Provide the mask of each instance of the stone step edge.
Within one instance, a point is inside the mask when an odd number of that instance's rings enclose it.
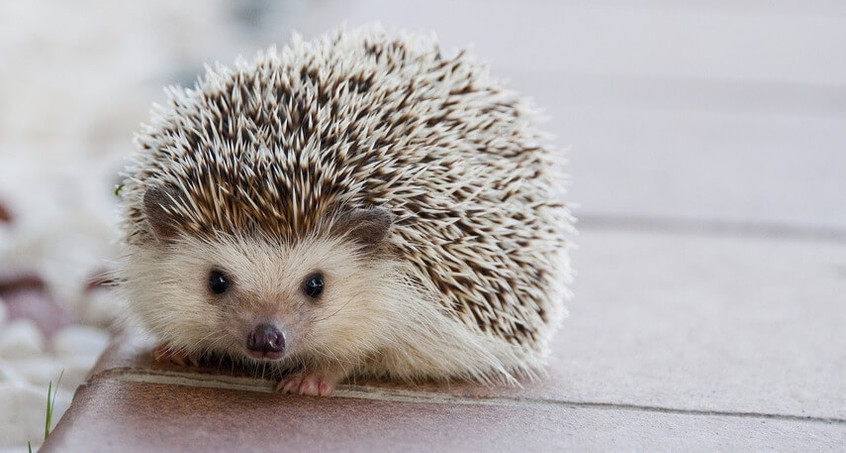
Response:
[[[576,400],[559,400],[540,398],[516,397],[486,397],[458,396],[445,393],[349,384],[340,384],[331,397],[339,398],[421,404],[473,405],[516,406],[549,405],[569,407],[575,409],[594,409],[617,410],[698,416],[721,416],[741,418],[752,418],[814,423],[834,424],[846,427],[846,419],[842,418],[821,416],[720,410],[689,409],[672,407]],[[115,380],[129,383],[171,385],[191,387],[213,388],[264,393],[276,393],[276,381],[268,379],[163,370],[140,370],[128,367],[107,369],[91,376],[87,380],[76,392],[96,381],[105,380]]]

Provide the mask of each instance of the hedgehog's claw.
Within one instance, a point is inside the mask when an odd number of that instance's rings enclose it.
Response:
[[[152,351],[152,357],[156,362],[173,364],[185,367],[189,366],[199,367],[199,355],[182,352],[176,352],[168,344],[158,344]]]
[[[277,385],[276,390],[278,392],[308,396],[327,396],[331,394],[335,386],[336,380],[331,378],[324,374],[311,372],[301,372],[288,377],[284,379]]]

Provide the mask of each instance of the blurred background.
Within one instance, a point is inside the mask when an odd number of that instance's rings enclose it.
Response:
[[[59,414],[108,340],[108,328],[117,305],[94,283],[115,253],[116,198],[113,193],[124,157],[134,149],[130,139],[154,102],[164,102],[163,85],[192,85],[206,62],[231,63],[237,55],[253,56],[258,49],[287,42],[295,29],[308,40],[345,23],[348,27],[378,21],[386,27],[436,33],[446,50],[469,46],[509,87],[533,98],[549,118],[544,127],[566,153],[572,182],[568,196],[583,227],[617,225],[639,228],[703,230],[732,234],[752,231],[768,237],[807,237],[846,241],[846,3],[840,1],[730,0],[698,1],[456,1],[400,2],[384,0],[180,1],[111,2],[102,0],[56,1],[0,1],[0,392],[0,451],[38,438],[47,383],[64,371]]]

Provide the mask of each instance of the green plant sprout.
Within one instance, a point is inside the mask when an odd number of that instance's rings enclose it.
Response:
[[[47,401],[45,421],[44,440],[46,441],[50,433],[50,428],[52,424],[53,409],[54,409],[56,395],[58,392],[58,388],[62,378],[64,370],[62,370],[59,375],[56,382],[56,392],[53,391],[53,384],[51,380],[48,384]],[[32,453],[31,441],[27,443],[29,453]]]

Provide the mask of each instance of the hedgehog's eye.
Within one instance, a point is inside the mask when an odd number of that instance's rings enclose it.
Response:
[[[218,295],[222,294],[227,291],[230,285],[229,279],[224,273],[220,271],[215,269],[210,272],[209,277],[208,284],[209,288],[214,294]]]
[[[306,278],[303,286],[303,290],[304,294],[311,298],[315,298],[319,297],[323,290],[325,285],[323,276],[319,273],[315,273]]]

